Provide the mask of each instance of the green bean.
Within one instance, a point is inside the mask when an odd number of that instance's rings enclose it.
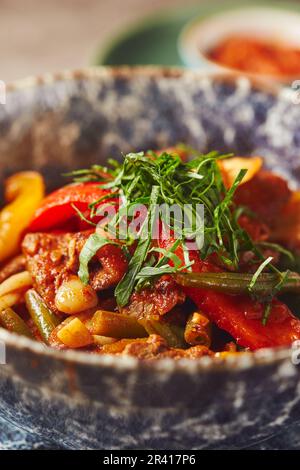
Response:
[[[182,286],[209,289],[229,294],[248,294],[250,293],[268,296],[274,292],[281,279],[279,275],[275,273],[261,273],[257,281],[251,290],[248,289],[253,276],[252,274],[221,272],[216,273],[178,273],[174,275],[176,282]],[[279,292],[282,293],[290,292],[296,293],[300,293],[300,275],[296,273],[290,272],[280,287]]]
[[[146,336],[145,329],[139,323],[135,318],[125,315],[103,310],[97,310],[90,321],[92,334],[96,335],[107,336],[115,338],[137,338]]]
[[[149,335],[151,334],[155,334],[159,335],[164,338],[170,347],[177,348],[184,348],[187,346],[184,340],[184,330],[180,326],[171,324],[163,320],[157,320],[143,319],[138,321],[145,329]]]
[[[26,292],[25,296],[25,300],[27,308],[31,317],[38,329],[44,341],[48,343],[51,334],[53,330],[60,322],[58,318],[45,304],[42,299],[39,295],[34,289],[31,289]]]
[[[11,308],[7,308],[0,312],[0,323],[3,327],[12,332],[21,335],[26,336],[33,339],[33,335],[29,328],[22,318]]]

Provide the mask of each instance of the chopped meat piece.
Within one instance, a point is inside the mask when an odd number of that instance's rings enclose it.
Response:
[[[124,338],[122,339],[117,341],[113,343],[107,344],[100,347],[101,348],[97,347],[97,353],[102,354],[121,354],[124,350],[127,345],[134,343],[143,343],[147,341],[147,338],[130,339]]]
[[[62,234],[29,233],[25,236],[22,246],[23,252],[26,258],[26,265],[33,278],[34,287],[40,294],[51,309],[57,312],[55,304],[55,294],[61,283],[71,275],[77,274],[79,266],[79,254],[84,244],[91,232],[80,232],[75,234],[70,233]],[[123,276],[127,269],[128,264],[125,256],[120,247],[113,245],[109,245],[99,249],[97,254],[91,262],[90,271],[90,284],[96,290],[106,289],[116,285]]]
[[[252,210],[263,222],[272,225],[278,218],[278,216],[290,198],[291,196],[291,192],[286,181],[281,177],[266,171],[260,171],[249,181],[237,188],[235,195],[235,201],[237,204],[246,206]]]
[[[99,249],[95,257],[91,261],[89,267],[89,284],[96,290],[104,290],[115,286],[121,279],[128,269],[128,262],[124,253],[120,247],[115,245],[109,244],[111,245],[106,245]],[[79,254],[91,232],[80,232],[71,235],[72,238],[69,244],[69,254],[70,252],[69,266],[73,272],[77,272],[79,267]]]
[[[253,241],[258,242],[262,242],[270,240],[270,230],[267,225],[262,222],[259,222],[256,218],[252,218],[242,214],[238,221],[240,226],[249,234]],[[257,259],[257,255],[253,251],[249,251],[241,252],[240,257],[240,262],[239,266],[242,271],[249,272],[255,272],[260,264],[262,260],[258,260],[255,264],[254,260]],[[265,259],[270,256],[273,258],[272,263],[277,264],[280,258],[280,253],[274,249],[266,248],[261,248],[261,251]]]
[[[146,341],[134,341],[126,345],[122,353],[124,355],[131,355],[137,357],[141,359],[152,359],[163,353],[165,353],[169,348],[165,340],[161,337],[157,335],[153,334],[148,337]]]
[[[170,348],[164,339],[158,335],[153,334],[147,338],[143,338],[132,340],[124,339],[109,345],[103,346],[100,351],[101,354],[115,354],[130,355],[140,359],[144,359],[149,360],[169,358],[178,359],[187,358],[196,359],[205,356],[213,356],[214,353],[205,346],[195,346],[185,350],[183,349]]]
[[[272,239],[282,244],[298,254],[300,253],[300,191],[296,191],[293,195],[284,208],[278,219],[276,224],[274,224],[274,229],[271,234]]]
[[[53,311],[57,311],[54,300],[56,291],[62,282],[71,272],[68,265],[70,261],[68,250],[68,245],[72,237],[70,234],[63,235],[58,235],[38,234],[29,234],[25,236],[22,246],[26,259],[27,268],[33,279],[33,285],[38,292]]]
[[[253,241],[259,242],[268,240],[270,236],[270,231],[267,225],[262,222],[259,222],[256,218],[252,218],[244,214],[243,215],[239,217],[238,222],[241,227],[249,234]]]
[[[201,345],[197,345],[192,347],[191,347],[186,350],[180,349],[171,349],[167,352],[165,354],[161,355],[161,358],[166,357],[176,359],[187,358],[192,359],[196,359],[200,358],[204,356],[214,356],[214,353],[210,349],[205,346]]]
[[[101,248],[98,252],[96,257],[97,259],[94,265],[91,266],[90,275],[90,285],[96,290],[101,290],[109,288],[116,285],[122,278],[126,272],[128,267],[128,262],[124,253],[121,248],[115,245],[106,245]],[[101,264],[101,269],[99,269],[99,261]]]
[[[153,287],[145,288],[140,291],[134,292],[131,297],[128,306],[124,307],[121,312],[127,315],[134,316],[138,319],[147,319],[160,316],[165,314],[178,304],[182,304],[185,300],[185,295],[181,289],[170,276],[165,275],[159,278],[156,282]]]
[[[0,283],[2,282],[9,277],[24,270],[26,262],[25,261],[25,257],[22,255],[18,255],[11,259],[2,266],[0,270]]]

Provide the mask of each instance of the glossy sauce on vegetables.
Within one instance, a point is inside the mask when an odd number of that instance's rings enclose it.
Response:
[[[123,162],[115,162],[112,168],[105,169],[95,165],[89,169],[74,171],[75,181],[43,198],[43,178],[37,173],[27,172],[14,175],[7,181],[6,205],[0,213],[0,256],[4,261],[0,267],[0,326],[14,333],[32,338],[58,349],[81,349],[96,354],[130,354],[140,359],[222,357],[260,348],[290,346],[294,340],[300,340],[300,325],[299,312],[292,311],[280,294],[300,294],[300,274],[294,258],[300,253],[300,192],[293,192],[283,178],[263,169],[262,157],[234,157],[213,152],[204,155],[190,149],[189,160],[180,148],[156,153],[151,151],[125,155]],[[204,204],[206,212],[204,231],[206,246],[190,249],[186,260],[186,237],[176,239],[163,213],[156,219],[152,215],[156,202],[190,202],[192,198],[194,204]],[[97,208],[114,207],[118,216],[124,213],[124,205],[132,206],[141,196],[146,205],[150,228],[146,238],[119,237],[106,231]],[[290,264],[282,268],[280,261],[287,256]],[[115,218],[115,227],[120,228],[120,219]],[[152,236],[153,227],[157,232],[157,238]]]

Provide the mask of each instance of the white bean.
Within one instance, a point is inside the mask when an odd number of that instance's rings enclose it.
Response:
[[[96,293],[94,289],[89,286],[82,283],[80,279],[76,276],[72,276],[72,277],[62,283],[60,287],[58,288],[55,299],[55,304],[58,310],[64,313],[72,315],[83,311],[96,306],[98,302],[98,298]]]

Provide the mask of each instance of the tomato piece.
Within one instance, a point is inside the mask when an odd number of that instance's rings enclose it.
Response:
[[[45,231],[55,229],[64,226],[68,223],[72,227],[72,219],[80,221],[80,229],[92,227],[87,223],[82,223],[79,218],[72,204],[90,220],[88,208],[88,205],[111,193],[109,190],[102,189],[100,183],[91,183],[81,183],[68,185],[55,191],[45,198],[40,206],[35,213],[33,218],[28,228],[29,232]],[[105,203],[109,202],[105,199]]]

